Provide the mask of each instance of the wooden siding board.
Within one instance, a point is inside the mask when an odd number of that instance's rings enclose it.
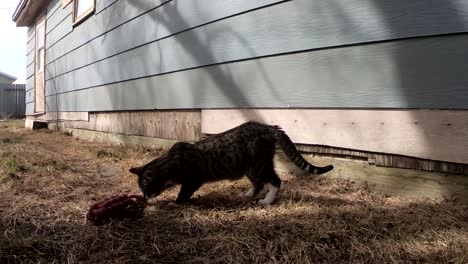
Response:
[[[66,111],[88,111],[134,109],[226,108],[249,107],[281,107],[370,108],[429,108],[468,109],[468,76],[466,72],[468,65],[468,34],[434,37],[313,51],[212,66],[102,86],[64,94],[67,100],[84,101],[77,104],[65,104]],[[86,87],[106,80],[106,75],[113,74],[125,78],[127,73],[117,67],[125,63],[139,69],[149,69],[151,65],[142,65],[138,58],[130,56],[126,61],[115,61],[114,68],[105,72],[89,67],[83,68],[84,73],[75,77],[72,82],[64,82],[64,78],[56,78],[58,87]],[[79,99],[86,93],[90,93],[85,98]]]
[[[73,34],[70,34],[52,46],[48,45],[48,50],[46,54],[46,63],[49,63],[65,54],[116,27],[146,12],[151,9],[156,7],[169,0],[144,1],[126,0],[121,0],[98,14],[94,15],[83,23],[73,29]],[[57,28],[68,27],[68,20],[64,21]],[[130,4],[138,2],[139,5]]]
[[[113,30],[97,38],[62,57],[52,62],[57,70],[53,73],[46,74],[46,79],[50,79],[56,76],[64,73],[109,57],[119,53],[154,41],[188,29],[226,17],[258,8],[278,2],[282,2],[279,0],[239,0],[227,2],[216,0],[194,0],[182,2],[176,5],[172,3],[168,3]],[[162,18],[167,17],[171,20],[166,23],[159,23],[156,18]],[[156,44],[149,50],[145,48],[145,52],[154,52]],[[171,16],[174,13],[181,17]],[[131,33],[131,38],[126,37]],[[146,30],[140,30],[143,26]],[[199,7],[203,5],[203,9]]]
[[[280,110],[274,109],[241,110],[236,109],[229,110],[202,110],[202,133],[214,134],[222,132],[249,120],[253,120],[281,126],[295,143],[308,144],[314,144],[383,153],[398,154],[426,159],[468,164],[468,111],[434,110],[362,110],[284,109]]]
[[[53,15],[47,18],[47,24],[46,33],[48,34],[53,30],[69,16],[71,16],[73,8],[73,4],[68,4],[65,8],[61,8],[56,11]],[[70,21],[66,21],[67,23]],[[68,25],[64,25],[62,26],[66,26]],[[60,5],[61,7],[61,2]]]

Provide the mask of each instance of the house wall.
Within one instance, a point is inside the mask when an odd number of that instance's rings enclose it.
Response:
[[[218,109],[259,108],[308,108],[312,116],[324,109],[334,109],[345,112],[349,109],[373,109],[376,115],[387,109],[441,109],[457,111],[468,110],[468,76],[465,72],[468,66],[468,0],[431,1],[383,0],[298,0],[290,1],[268,0],[195,0],[115,1],[96,0],[96,13],[76,27],[72,26],[72,5],[62,8],[61,1],[52,0],[47,8],[46,65],[46,105],[48,112],[93,112],[137,110]],[[468,125],[464,123],[455,136],[462,138],[468,136]],[[363,131],[371,138],[386,131],[370,130]],[[441,134],[442,138],[449,139],[452,133],[448,130]],[[381,116],[387,120],[399,120],[391,114]],[[399,125],[395,124],[391,133],[397,133]],[[317,127],[317,133],[326,133],[323,129]],[[326,144],[320,141],[305,143]],[[452,159],[443,158],[447,161],[458,162]],[[233,125],[235,121],[223,123]],[[429,121],[430,115],[423,121]]]
[[[34,69],[35,55],[35,26],[28,27],[27,36],[27,50],[26,80],[26,93],[25,91],[26,96],[25,100],[26,104],[26,115],[31,115],[34,113],[35,87]]]

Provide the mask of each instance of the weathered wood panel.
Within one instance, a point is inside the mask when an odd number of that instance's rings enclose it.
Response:
[[[181,2],[177,4],[169,3],[162,6],[132,20],[94,39],[90,42],[56,60],[52,64],[56,67],[56,72],[50,72],[46,79],[50,78],[109,57],[122,52],[169,36],[176,33],[210,22],[250,10],[262,7],[277,2],[281,2],[278,0],[242,0],[230,1],[208,0],[193,0]],[[166,17],[171,20],[166,23],[162,23],[156,20]],[[130,33],[132,38],[127,38]],[[154,60],[150,63],[154,66]],[[145,31],[140,29],[145,27]],[[146,56],[150,56],[149,52]]]
[[[64,111],[103,111],[141,109],[233,108],[246,107],[273,107],[277,108],[292,107],[359,108],[429,108],[468,109],[468,90],[462,87],[468,87],[468,76],[465,71],[468,67],[468,34],[406,40],[322,50],[271,57],[213,66],[113,84],[78,91],[61,95]],[[90,71],[91,66],[74,72],[79,74],[73,79],[56,78],[56,85],[64,90],[70,87],[86,87],[102,81],[112,74],[124,80],[129,74],[118,67],[124,64],[132,65],[136,68],[145,68],[136,57],[129,57],[124,61],[114,60],[113,67],[104,73],[97,69]]]
[[[296,109],[270,110],[266,109],[258,110],[202,110],[202,132],[212,134],[224,131],[249,120],[253,120],[281,126],[295,143],[314,144],[374,152],[404,155],[426,159],[468,164],[468,115],[468,111],[432,110],[330,110],[308,109],[300,110]]]
[[[302,152],[317,154],[321,156],[342,157],[349,159],[367,161],[369,164],[379,166],[386,167],[403,168],[417,170],[441,172],[468,175],[468,164],[455,163],[442,161],[431,160],[399,155],[378,153],[375,152],[363,151],[318,145],[312,145],[296,144],[297,148]]]
[[[89,122],[64,121],[64,127],[71,128],[75,128],[106,132],[129,135],[136,135],[154,137],[165,139],[173,139],[185,141],[193,141],[201,139],[201,114],[200,110],[184,110],[180,111],[162,111],[140,112],[125,112],[103,113],[89,113]]]

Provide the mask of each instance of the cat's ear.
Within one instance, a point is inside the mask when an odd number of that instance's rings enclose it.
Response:
[[[144,166],[140,167],[136,167],[132,168],[131,167],[129,171],[134,174],[139,176],[143,174],[144,170]]]

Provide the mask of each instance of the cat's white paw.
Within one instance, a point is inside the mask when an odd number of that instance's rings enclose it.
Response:
[[[171,201],[171,203],[170,201],[167,205],[168,207],[177,208],[181,206],[182,205],[180,205],[176,203]]]
[[[248,192],[244,193],[244,197],[250,198],[254,197],[255,191],[255,190],[253,187],[247,191]]]
[[[259,205],[266,206],[270,205],[272,201],[269,201],[265,199],[260,199],[258,202]]]

